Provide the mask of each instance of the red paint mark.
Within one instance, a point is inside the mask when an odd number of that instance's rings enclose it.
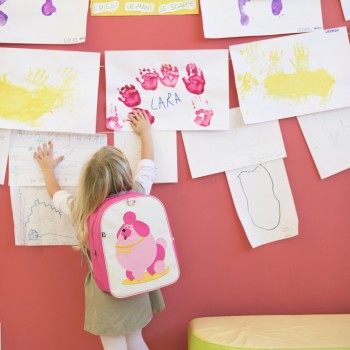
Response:
[[[143,70],[139,69],[139,71],[142,81],[137,77],[136,79],[141,85],[145,90],[156,90],[158,86],[158,77],[159,77],[158,73],[154,70],[152,71],[149,69],[144,68]]]
[[[125,106],[130,107],[134,107],[140,104],[141,103],[141,99],[140,95],[138,91],[135,87],[134,85],[126,85],[119,89],[118,90],[119,94],[122,96],[117,99],[122,102],[123,102]]]
[[[189,76],[183,78],[183,81],[188,91],[194,94],[199,95],[203,93],[204,91],[205,84],[205,80],[204,75],[201,69],[196,66],[196,64],[190,63],[191,64],[187,64],[186,68],[187,74]]]
[[[165,64],[161,66],[161,72],[162,76],[159,76],[159,79],[161,83],[165,86],[170,87],[175,87],[177,83],[179,76],[178,68],[176,66],[174,67],[170,64]]]

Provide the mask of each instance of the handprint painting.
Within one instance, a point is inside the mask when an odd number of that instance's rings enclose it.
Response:
[[[268,121],[346,107],[350,105],[350,86],[346,83],[350,76],[350,50],[346,28],[336,28],[323,31],[288,36],[240,45],[230,46],[230,52],[234,70],[236,87],[241,111],[246,124]]]
[[[72,44],[84,42],[86,35],[86,23],[87,19],[86,14],[88,9],[89,0],[32,0],[28,1],[16,0],[0,0],[0,42],[5,43],[51,44]]]
[[[69,52],[53,50],[41,50],[0,48],[0,128],[48,131],[95,133],[97,97],[100,57],[99,53]]]
[[[140,109],[146,112],[153,126],[153,130],[225,130],[229,128],[229,101],[228,78],[228,50],[198,50],[178,51],[171,50],[167,51],[106,51],[105,56],[107,95],[106,104],[106,124],[107,128],[118,131],[131,131],[127,116],[133,109]]]

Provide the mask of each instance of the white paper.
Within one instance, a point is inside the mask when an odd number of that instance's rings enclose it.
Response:
[[[100,53],[47,50],[19,49],[10,48],[0,48],[0,127],[12,129],[89,133],[94,133],[96,126],[97,96],[100,65]]]
[[[2,129],[0,129],[0,185],[4,185],[5,176],[6,172],[8,157],[9,153],[10,139],[10,130]]]
[[[69,220],[68,216],[59,211],[54,207],[45,187],[19,187],[15,186],[10,188],[11,199],[15,232],[15,245],[22,245],[36,246],[47,245],[72,245],[77,244],[77,239],[76,232]],[[73,193],[76,189],[64,188],[65,190],[69,190]]]
[[[350,20],[350,0],[341,0],[342,12],[343,10],[344,17],[346,21]]]
[[[340,109],[307,115],[297,118],[310,151],[319,173],[321,179],[328,177],[350,168],[350,108]]]
[[[154,152],[154,159],[156,171],[156,176],[155,183],[176,183],[178,180],[177,155],[177,148],[176,131],[164,131],[162,132],[152,132],[152,137]],[[114,146],[122,150],[128,159],[133,172],[134,174],[141,157],[141,145],[139,136],[133,132],[114,132]]]
[[[107,127],[117,131],[132,131],[126,116],[133,108],[144,109],[152,116],[152,127],[154,131],[175,130],[219,130],[228,129],[229,119],[228,56],[228,50],[222,50],[150,51],[107,51],[105,55],[106,79],[107,90],[106,95]]]
[[[7,43],[49,44],[72,44],[85,42],[87,17],[89,0],[32,0],[28,1],[18,0],[2,0],[0,3],[0,42]]]
[[[182,135],[192,178],[200,177],[243,167],[286,157],[286,153],[281,132],[278,121],[269,122],[249,125],[244,124],[239,108],[230,109],[230,130],[226,131],[205,131],[201,132],[187,131],[183,131]]]
[[[214,38],[237,37],[267,35],[281,34],[303,32],[308,32],[323,28],[321,5],[320,0],[294,0],[290,1],[286,0],[222,0],[218,1],[208,0],[200,0],[204,32],[205,38]]]
[[[33,156],[39,146],[50,141],[53,143],[53,157],[64,156],[64,159],[56,166],[55,170],[56,178],[61,186],[77,186],[79,179],[81,169],[85,161],[89,159],[91,155],[107,144],[107,139],[106,135],[100,134],[75,134],[55,133],[35,132],[14,130],[11,135],[11,139],[9,161],[9,186],[45,186],[44,178],[40,168]]]
[[[288,238],[298,235],[298,219],[293,198],[283,160],[282,159],[256,165],[226,172],[226,175],[234,203],[239,217],[249,241],[253,248],[261,245]]]
[[[241,111],[246,124],[291,117],[350,106],[350,86],[348,82],[350,78],[350,48],[346,27],[293,35],[239,45],[230,46],[230,50],[235,76],[235,80]]]

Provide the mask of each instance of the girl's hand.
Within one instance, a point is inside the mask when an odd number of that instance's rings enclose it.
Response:
[[[132,128],[138,135],[143,136],[141,135],[146,134],[150,133],[151,127],[151,125],[148,117],[145,111],[144,111],[136,109],[134,110],[128,114],[129,121]]]
[[[54,159],[52,158],[53,150],[53,145],[51,141],[49,141],[47,146],[45,142],[41,147],[39,145],[37,148],[37,152],[34,153],[34,157],[38,163],[43,172],[46,170],[53,170],[59,162],[63,160],[63,156],[60,156]]]
[[[60,156],[55,159],[52,158],[53,148],[51,141],[49,141],[47,146],[45,143],[37,148],[37,152],[34,153],[34,157],[38,163],[43,173],[46,186],[50,198],[53,198],[54,194],[61,189],[59,184],[56,178],[54,173],[54,169],[59,162],[63,160],[63,156]]]

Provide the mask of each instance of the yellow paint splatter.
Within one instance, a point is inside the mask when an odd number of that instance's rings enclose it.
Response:
[[[238,75],[238,82],[240,82],[238,89],[238,91],[240,94],[244,94],[248,92],[253,86],[258,86],[259,83],[257,79],[253,74],[249,73],[245,73],[244,75]]]
[[[59,74],[59,81],[55,84],[48,85],[49,75],[45,70],[38,70],[34,72],[30,72],[22,84],[16,84],[8,80],[7,75],[5,74],[0,75],[0,118],[10,121],[30,124],[32,126],[37,125],[39,119],[46,114],[53,114],[55,110],[61,108],[68,100],[72,98],[73,91],[72,84],[76,79],[77,76],[72,67],[66,67]]]
[[[278,73],[268,74],[263,81],[264,86],[268,94],[279,97],[295,99],[297,100],[303,97],[317,96],[322,98],[325,100],[330,96],[332,88],[335,82],[334,78],[324,69],[318,69],[313,71],[309,70],[309,50],[304,49],[302,45],[294,45],[294,53],[295,61],[291,62],[295,69],[295,73],[286,73],[282,72]],[[276,60],[272,60],[272,64],[274,64]]]

